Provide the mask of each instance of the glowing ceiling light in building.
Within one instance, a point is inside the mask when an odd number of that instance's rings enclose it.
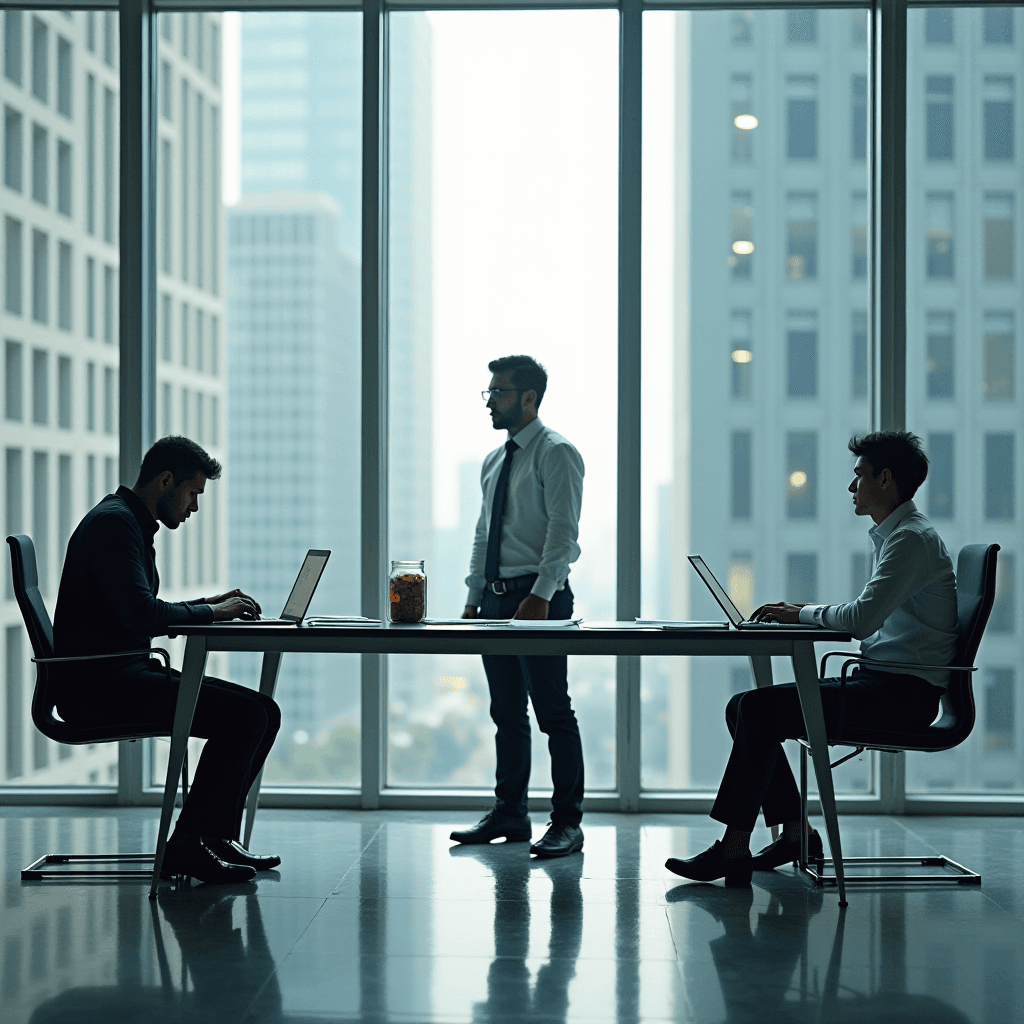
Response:
[[[790,486],[794,489],[800,489],[806,485],[808,477],[806,472],[797,470],[791,473],[789,477]]]
[[[746,364],[751,362],[753,357],[751,350],[741,349],[732,350],[731,356],[733,363]]]
[[[748,255],[753,253],[754,249],[754,245],[751,241],[743,240],[735,241],[732,245],[732,251],[739,255]]]
[[[734,117],[734,124],[736,128],[746,130],[755,129],[758,125],[758,120],[754,115],[748,114],[741,114]]]

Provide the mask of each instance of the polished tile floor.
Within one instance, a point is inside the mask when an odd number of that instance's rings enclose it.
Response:
[[[662,868],[666,856],[696,853],[718,836],[718,825],[698,816],[593,814],[585,820],[585,853],[561,861],[531,862],[524,844],[454,848],[447,833],[475,816],[451,813],[262,811],[253,847],[282,854],[283,867],[247,886],[165,890],[156,904],[137,883],[21,883],[18,869],[44,851],[133,851],[154,846],[155,814],[149,810],[80,810],[0,808],[0,1020],[7,1024],[125,1024],[129,1022],[431,1022],[688,1021],[711,1022],[899,1022],[905,1024],[1024,1021],[1024,819],[844,818],[846,854],[940,851],[983,872],[984,886],[851,892],[849,910],[784,871],[756,877],[751,889],[727,891],[719,885],[682,884]],[[536,836],[545,819],[534,817]]]

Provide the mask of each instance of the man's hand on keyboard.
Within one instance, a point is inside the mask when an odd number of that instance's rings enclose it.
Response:
[[[213,609],[215,621],[229,620],[235,618],[254,619],[259,617],[261,610],[260,605],[250,597],[238,589],[206,600]]]
[[[750,617],[751,621],[767,622],[794,623],[799,623],[799,613],[803,605],[784,602],[777,602],[763,605],[756,609]]]

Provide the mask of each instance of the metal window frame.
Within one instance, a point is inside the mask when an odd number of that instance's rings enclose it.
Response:
[[[871,11],[870,71],[873,83],[869,162],[872,184],[870,228],[870,404],[873,426],[903,427],[906,404],[906,175],[907,9],[912,6],[972,6],[962,0],[872,0],[698,0],[658,3],[641,0],[443,0],[437,3],[414,0],[304,0],[246,0],[230,8],[245,11],[306,10],[360,11],[363,15],[362,235],[361,378],[362,408],[361,519],[362,536],[361,603],[363,614],[380,616],[387,541],[387,411],[388,390],[387,297],[388,15],[393,11],[456,10],[611,9],[620,11],[618,269],[617,616],[628,620],[640,611],[642,40],[644,11],[812,8],[861,8]],[[166,11],[219,11],[225,5],[198,0],[50,0],[49,8],[119,10],[121,59],[120,294],[120,478],[131,483],[143,453],[155,437],[156,335],[156,13]],[[469,808],[487,803],[489,794],[473,791],[386,788],[386,664],[381,656],[362,657],[361,782],[360,790],[278,789],[263,792],[266,805],[296,807]],[[618,658],[616,692],[616,784],[614,792],[595,792],[586,799],[590,809],[707,813],[712,794],[641,790],[640,659]],[[903,758],[882,760],[878,794],[838,801],[842,813],[1021,814],[1024,797],[906,796]],[[156,804],[159,796],[145,785],[142,744],[123,743],[118,789],[0,788],[0,803]],[[977,6],[1020,6],[1007,0],[985,0]],[[15,0],[10,6],[32,9],[39,4]]]

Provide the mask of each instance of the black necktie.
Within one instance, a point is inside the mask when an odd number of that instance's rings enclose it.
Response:
[[[505,444],[506,454],[497,482],[492,503],[485,562],[485,578],[488,583],[498,580],[499,570],[499,553],[502,524],[506,503],[510,473],[513,456],[519,447],[515,441],[510,439]]]

